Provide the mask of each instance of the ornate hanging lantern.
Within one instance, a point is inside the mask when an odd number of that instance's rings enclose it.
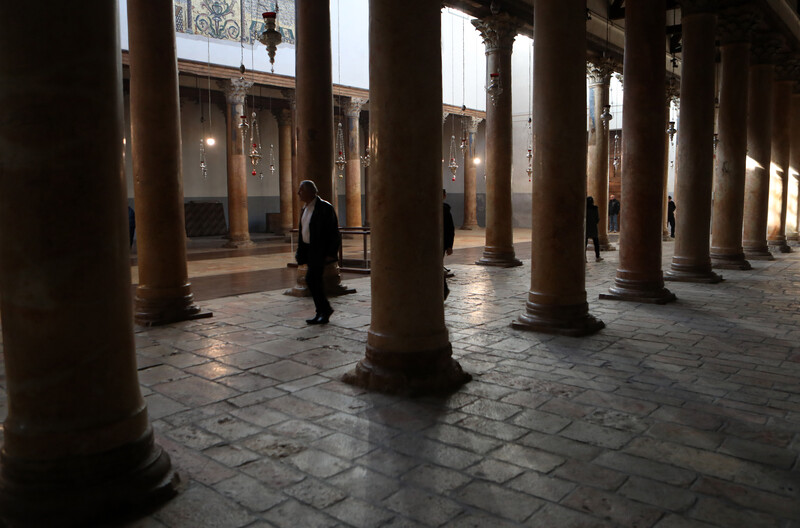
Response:
[[[613,165],[616,171],[619,169],[621,161],[620,152],[620,135],[617,133],[614,140],[613,155]]]
[[[451,172],[452,176],[452,181],[456,181],[456,173],[459,166],[458,165],[456,159],[456,154],[455,135],[451,136],[450,151],[450,159],[448,167]]]
[[[719,142],[719,134],[715,133],[714,135],[713,133],[713,144],[714,156],[716,156],[716,153]]]
[[[277,29],[277,13],[278,7],[276,1],[276,7],[274,12],[267,12],[263,13],[263,17],[265,26],[265,30],[261,34],[257,40],[266,46],[271,66],[271,70],[274,74],[274,61],[277,47],[282,41],[281,33]]]
[[[341,121],[337,127],[337,142],[336,140],[338,154],[335,160],[335,163],[340,173],[339,178],[343,177],[342,171],[344,170],[347,161],[345,155],[344,148],[343,127]]]
[[[270,172],[273,177],[276,170],[274,155],[274,145],[270,143],[269,160],[269,168]]]
[[[499,71],[494,73],[490,73],[490,78],[488,86],[486,88],[487,93],[491,100],[493,105],[496,105],[497,99],[499,95],[503,93],[503,88],[501,84],[500,75]]]
[[[370,166],[371,158],[369,145],[366,145],[364,155],[360,156],[360,159],[362,167],[366,168]]]
[[[526,156],[528,165],[527,164],[526,172],[529,178],[529,182],[533,181],[532,180],[532,171],[533,173],[532,164],[533,155],[532,132],[532,118],[529,116],[527,128],[528,136],[528,145],[527,152]]]
[[[200,167],[203,178],[205,181],[207,178],[207,167],[205,155],[205,140],[201,137],[200,144]]]
[[[603,128],[607,130],[609,126],[609,124],[613,117],[610,111],[610,105],[604,105],[602,114],[600,115],[600,119],[603,125]]]
[[[250,127],[251,134],[250,137],[250,149],[249,156],[253,167],[252,174],[254,177],[256,174],[256,167],[259,163],[262,157],[262,149],[256,111],[252,115],[252,123]]]
[[[674,137],[677,132],[677,130],[675,127],[675,121],[669,121],[669,125],[667,130],[667,134],[669,135],[670,144],[672,145],[674,141]]]

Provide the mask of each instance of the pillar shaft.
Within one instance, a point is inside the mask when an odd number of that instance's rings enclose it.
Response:
[[[659,303],[671,302],[676,296],[664,288],[661,266],[662,252],[660,236],[661,226],[664,163],[665,159],[664,136],[664,94],[665,74],[663,64],[663,36],[665,21],[665,0],[627,0],[626,5],[626,24],[624,80],[623,132],[625,139],[623,143],[622,202],[625,212],[625,226],[620,235],[620,260],[614,286],[610,288],[610,294],[603,294],[600,298]]]
[[[787,239],[795,241],[800,239],[800,206],[800,183],[798,179],[800,176],[800,93],[792,93],[791,106],[790,166],[789,175],[790,189],[787,218]]]
[[[768,249],[766,240],[770,177],[773,92],[774,65],[770,64],[754,64],[750,68],[748,99],[747,150],[748,159],[746,172],[743,227],[743,248],[748,259],[773,259]]]
[[[300,213],[302,206],[297,193],[299,186],[300,179],[298,178],[297,163],[297,144],[296,107],[296,103],[295,90],[287,89],[283,89],[281,92],[287,100],[291,114],[292,123],[291,144],[291,165],[292,197],[292,227],[296,229],[299,224]]]
[[[601,117],[604,109],[609,103],[609,78],[613,70],[609,64],[599,62],[588,65],[587,71],[590,82],[589,86],[590,120],[587,154],[587,196],[592,196],[597,207],[600,219],[598,226],[598,237],[601,250],[607,251],[616,249],[608,240],[608,161],[609,131],[608,126],[603,124]]]
[[[362,216],[361,178],[359,118],[362,107],[367,100],[356,98],[351,98],[346,107],[347,131],[346,147],[347,151],[346,157],[347,161],[345,179],[346,227],[361,227],[363,223]]]
[[[370,142],[373,147],[370,217],[373,236],[371,285],[372,291],[371,323],[367,340],[366,357],[344,378],[346,382],[380,391],[426,393],[452,390],[471,379],[451,357],[451,347],[444,321],[442,263],[442,209],[440,180],[429,176],[439,172],[441,165],[441,99],[440,6],[427,0],[408,0],[403,6],[415,15],[416,37],[409,40],[404,26],[397,24],[396,5],[382,0],[370,0]],[[425,90],[419,90],[418,80],[427,78]],[[413,204],[414,214],[408,214],[409,204]]]
[[[322,9],[316,0],[296,0],[296,30],[297,34],[296,55],[296,106],[297,168],[298,180],[313,180],[318,188],[320,197],[330,202],[336,206],[338,201],[334,193],[333,171],[334,143],[330,13],[329,9]]]
[[[460,229],[465,230],[471,230],[478,227],[477,216],[477,167],[474,161],[477,154],[476,150],[477,132],[481,118],[470,117],[467,127],[467,136],[468,146],[465,157],[464,164],[464,216],[463,223]]]
[[[183,200],[181,136],[177,63],[175,45],[174,17],[162,12],[159,19],[155,10],[164,7],[154,4],[152,21],[149,11],[143,10],[139,2],[132,2],[129,18],[130,36],[130,102],[133,173],[136,217],[139,279],[135,300],[135,322],[145,325],[159,325],[211,315],[194,304],[186,263],[186,237]],[[152,90],[153,85],[163,89]]]
[[[473,20],[473,24],[480,32],[486,47],[487,71],[489,76],[495,74],[502,90],[492,99],[487,92],[486,109],[486,240],[483,256],[476,264],[506,267],[521,265],[514,252],[513,243],[511,182],[512,178],[512,129],[511,56],[517,25],[508,14],[502,13],[477,20]]]
[[[668,224],[668,199],[669,195],[668,191],[669,159],[669,155],[670,147],[675,138],[671,139],[668,133],[665,133],[663,141],[665,154],[664,158],[662,188],[662,196],[661,201],[662,205],[661,226],[662,231],[661,236],[662,241],[668,241],[672,240],[670,228]],[[680,91],[678,83],[674,78],[668,80],[666,92],[666,104],[664,108],[664,112],[665,132],[670,121],[670,114],[672,103],[679,104],[680,99],[679,97]],[[674,171],[677,177],[678,173],[678,159],[676,159]]]
[[[583,29],[585,22],[585,2],[581,0],[563,0],[558,2],[537,2],[534,6],[534,61],[533,140],[535,156],[533,162],[533,196],[547,196],[548,200],[535,200],[532,215],[532,245],[531,284],[525,311],[513,324],[514,328],[569,335],[586,335],[600,330],[605,324],[589,315],[585,287],[585,266],[581,258],[584,252],[586,197],[585,103],[586,97],[586,41],[571,37]]]
[[[11,526],[89,526],[148,507],[174,494],[169,458],[155,443],[137,378],[133,326],[123,152],[123,116],[117,2],[105,2],[87,12],[67,11],[58,18],[76,32],[59,44],[57,62],[40,60],[53,51],[48,39],[27,39],[24,25],[13,25],[0,34],[0,77],[14,82],[0,82],[0,100],[7,102],[0,118],[0,279],[3,343],[8,409],[0,454],[0,524]],[[148,7],[153,27],[172,18],[172,2],[158,2]],[[18,21],[29,15],[27,5],[5,5],[4,14]],[[128,2],[135,21],[143,9],[143,2]],[[47,123],[47,148],[42,148],[42,123]],[[55,2],[45,2],[47,11],[59,8]]]
[[[278,125],[279,180],[280,215],[282,234],[288,236],[294,225],[294,219],[293,196],[297,193],[292,181],[292,144],[293,134],[291,109],[281,109],[274,112]]]
[[[226,96],[226,132],[227,176],[229,240],[224,247],[245,247],[253,245],[249,235],[247,177],[249,173],[247,164],[248,160],[246,147],[249,142],[248,129],[239,126],[245,113],[244,105],[247,92],[253,83],[242,78],[234,78],[223,84]]]
[[[715,35],[716,15],[709,12],[688,13],[682,18],[683,32],[683,64],[681,81],[680,130],[677,155],[679,171],[675,200],[680,207],[680,221],[675,224],[675,248],[671,268],[665,276],[669,280],[696,282],[718,282],[722,279],[712,271],[709,249],[709,235],[714,162],[713,154],[715,80]]]
[[[742,246],[742,231],[747,149],[747,114],[741,110],[747,107],[748,93],[748,69],[750,44],[744,40],[721,44],[722,65],[721,72],[719,120],[719,143],[717,147],[717,164],[714,182],[714,208],[712,218],[712,233],[710,254],[714,268],[747,270],[752,268],[745,258]]]
[[[791,105],[792,89],[794,82],[790,80],[776,80],[773,87],[773,121],[771,141],[770,182],[770,200],[768,208],[768,244],[783,253],[791,251],[786,241],[786,228],[791,138]]]

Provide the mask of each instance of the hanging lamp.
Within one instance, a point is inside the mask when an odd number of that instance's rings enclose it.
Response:
[[[337,138],[336,142],[337,146],[337,151],[338,153],[336,158],[335,163],[339,171],[339,177],[342,178],[343,176],[342,171],[344,170],[347,161],[345,155],[344,148],[343,127],[341,122],[339,122],[337,128]]]
[[[456,153],[455,136],[453,135],[451,136],[450,151],[450,159],[448,167],[451,172],[452,176],[452,181],[456,181],[456,173],[459,166],[458,165],[456,159]]]
[[[266,46],[271,68],[271,72],[274,73],[274,63],[277,47],[282,41],[281,33],[277,29],[277,22],[278,4],[276,0],[274,11],[264,12],[262,16],[264,20],[265,28],[257,40]]]

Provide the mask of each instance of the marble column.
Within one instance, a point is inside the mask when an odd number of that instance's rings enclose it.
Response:
[[[362,106],[366,103],[366,99],[351,97],[345,108],[345,114],[347,123],[346,158],[345,190],[346,226],[351,227],[359,227],[363,226],[362,213],[360,142],[359,119]]]
[[[789,202],[787,218],[787,238],[795,243],[800,239],[800,190],[800,151],[800,91],[796,88],[791,100],[791,131],[790,166],[789,175],[790,187],[794,192],[789,194]]]
[[[249,233],[248,205],[247,200],[248,153],[245,147],[249,142],[248,129],[239,126],[245,113],[244,105],[247,92],[253,83],[242,78],[233,78],[221,84],[226,96],[226,137],[229,240],[224,246],[234,248],[248,247],[253,245]]]
[[[278,144],[279,164],[278,168],[279,178],[279,192],[281,227],[282,234],[289,240],[291,231],[294,227],[294,215],[293,198],[297,191],[292,180],[292,142],[293,136],[292,111],[288,108],[273,110],[274,115],[278,124]]]
[[[366,356],[343,378],[345,382],[381,392],[422,394],[451,392],[471,379],[454,359],[444,318],[442,268],[442,195],[440,178],[431,176],[439,173],[441,165],[441,28],[440,5],[426,0],[407,0],[402,6],[414,14],[415,36],[409,40],[406,27],[397,23],[397,7],[390,1],[370,0],[369,52],[370,56],[370,143],[373,147],[371,194],[369,202],[372,234],[371,322],[367,337]],[[426,80],[425,90],[419,90],[419,79]],[[408,214],[411,203],[414,211]]]
[[[66,9],[57,19],[75,33],[59,41],[55,60],[51,39],[31,37],[27,24],[9,24],[0,36],[0,98],[5,103],[0,119],[0,297],[7,406],[0,453],[0,523],[4,526],[82,526],[115,525],[125,518],[144,513],[175,494],[178,482],[166,453],[155,442],[137,377],[132,310],[129,246],[123,154],[123,111],[118,9],[117,2],[99,2],[89,10]],[[172,1],[148,3],[148,26],[164,34],[163,24],[172,17]],[[9,21],[30,18],[30,5],[11,2],[2,11]],[[137,21],[145,2],[133,0],[128,5]],[[58,9],[61,4],[46,2],[47,11]],[[43,123],[46,127],[46,145],[42,144]]]
[[[152,9],[145,8],[139,0],[130,3],[128,19],[130,46],[130,104],[133,174],[136,218],[139,283],[136,290],[134,315],[136,323],[148,326],[212,316],[210,312],[202,311],[195,303],[188,276],[186,257],[186,239],[182,177],[182,149],[174,21],[169,4],[154,3]],[[153,90],[152,86],[161,86],[160,90]]]
[[[558,2],[535,2],[534,11],[533,112],[533,144],[534,148],[532,196],[547,196],[546,200],[535,201],[532,213],[532,242],[531,285],[525,311],[511,326],[517,329],[576,336],[591,334],[603,328],[604,323],[589,314],[585,288],[585,270],[584,255],[586,196],[586,77],[586,40],[572,38],[585,29],[585,0],[562,0]]]
[[[715,36],[716,14],[707,8],[707,4],[684,0],[682,6],[683,63],[681,80],[680,129],[677,157],[679,170],[674,201],[680,205],[680,220],[675,223],[675,247],[670,270],[665,275],[666,280],[690,282],[716,283],[723,279],[712,271],[709,247],[714,159],[713,151],[715,84]]]
[[[292,196],[292,225],[294,230],[299,224],[300,213],[302,205],[297,194],[300,182],[297,171],[297,138],[296,134],[297,128],[294,124],[296,123],[296,103],[295,90],[289,89],[284,89],[280,91],[287,101],[291,112],[291,117],[293,125],[291,139],[291,164]]]
[[[516,258],[513,243],[511,182],[512,178],[512,130],[511,55],[518,24],[506,12],[471,21],[480,33],[486,47],[487,67],[487,78],[495,73],[502,89],[493,101],[487,92],[485,133],[486,137],[486,217],[485,246],[483,255],[475,264],[504,267],[511,267],[521,265],[521,261]]]
[[[621,201],[625,217],[624,229],[621,229],[619,244],[620,258],[614,285],[607,294],[601,294],[599,298],[662,304],[675,300],[675,295],[665,288],[661,269],[662,251],[660,238],[662,213],[663,175],[666,153],[664,147],[664,104],[663,93],[665,81],[664,56],[665,0],[627,0],[626,5],[626,30],[624,62],[623,146],[622,197]]]
[[[296,5],[296,118],[295,122],[297,142],[297,168],[298,180],[314,180],[321,197],[336,206],[338,202],[333,181],[334,143],[330,13],[328,8],[321,9],[317,0],[297,0]]]
[[[766,239],[769,196],[771,149],[774,65],[768,62],[772,60],[770,48],[765,46],[759,41],[753,48],[754,53],[753,62],[749,69],[747,143],[747,151],[748,155],[745,184],[745,193],[743,217],[743,249],[748,260],[774,260],[768,248]]]
[[[472,230],[478,228],[477,215],[477,167],[474,161],[477,154],[476,149],[477,133],[478,127],[483,118],[471,117],[467,123],[467,137],[468,147],[466,151],[464,163],[464,216],[463,223],[460,229],[465,230]]]
[[[790,74],[791,69],[780,66],[775,68],[778,79],[773,84],[773,121],[771,141],[770,182],[770,199],[768,210],[767,242],[769,246],[782,253],[792,252],[786,241],[786,229],[791,138],[790,133],[791,102],[793,81],[785,78]]]
[[[745,258],[742,246],[743,211],[747,150],[747,114],[742,110],[747,108],[748,94],[748,72],[750,56],[750,44],[747,39],[747,30],[740,28],[737,17],[721,16],[719,27],[721,70],[719,120],[719,143],[716,151],[717,161],[714,182],[714,197],[710,256],[713,268],[748,270],[752,267]]]
[[[609,92],[610,76],[615,69],[612,62],[599,58],[587,64],[586,74],[589,79],[589,103],[590,107],[587,158],[587,196],[592,196],[599,212],[598,237],[601,251],[612,251],[617,249],[610,242],[608,238],[608,203],[609,199],[608,184],[608,161],[609,133],[608,124],[604,125],[600,118],[605,108],[609,103]]]

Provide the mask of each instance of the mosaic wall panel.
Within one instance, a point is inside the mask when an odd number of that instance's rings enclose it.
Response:
[[[252,45],[264,28],[262,12],[275,10],[276,0],[174,0],[177,33],[195,34],[209,37],[213,39],[228,40],[237,42],[241,40]],[[284,44],[295,45],[295,0],[279,0],[278,28],[282,35]]]

